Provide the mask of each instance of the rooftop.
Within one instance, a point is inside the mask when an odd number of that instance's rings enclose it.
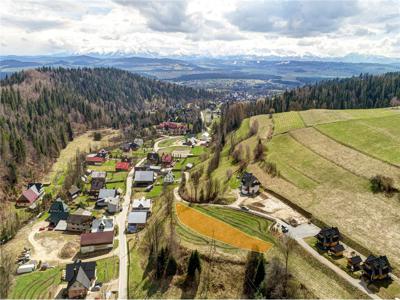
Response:
[[[147,219],[147,212],[145,211],[137,211],[133,212],[130,212],[128,215],[128,224],[145,224]]]

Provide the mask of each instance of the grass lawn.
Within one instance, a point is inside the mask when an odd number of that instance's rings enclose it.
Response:
[[[112,182],[125,181],[127,177],[128,173],[129,172],[122,171],[120,172],[108,172],[107,175],[107,182]]]
[[[172,138],[166,139],[162,141],[157,145],[160,147],[168,147],[175,143],[176,142],[180,140],[185,140],[181,137],[174,137]]]
[[[151,191],[146,194],[146,197],[149,198],[155,198],[161,195],[163,188],[162,184],[158,185],[154,185],[154,186]]]
[[[118,278],[119,270],[119,257],[117,256],[112,256],[112,257],[101,259],[96,261],[97,265],[96,270],[97,281],[105,283],[117,278]]]
[[[189,146],[170,146],[165,148],[159,149],[158,153],[160,154],[165,153],[172,153],[174,151],[185,151],[187,150],[190,154],[190,151],[193,149]]]
[[[16,276],[15,284],[12,288],[8,298],[17,299],[49,299],[54,298],[57,287],[61,282],[62,270],[59,266],[55,268],[44,271],[35,271],[31,273]]]
[[[319,125],[316,127],[322,132],[332,138],[342,143],[381,160],[400,166],[400,113],[399,115],[386,117],[361,120],[350,121]]]
[[[134,246],[133,240],[129,240],[128,243],[129,255],[128,278],[128,298],[132,299],[137,298],[146,298],[147,294],[146,293],[145,284],[147,280],[143,278],[144,271],[141,266],[140,261],[140,257],[138,251]]]
[[[183,159],[179,159],[179,161],[176,161],[176,162],[173,168],[177,170],[182,170],[182,168],[185,168],[186,164],[191,163],[195,166],[196,165],[200,162],[200,158],[198,157],[192,156],[194,157],[188,157]]]
[[[200,156],[202,154],[207,152],[207,148],[203,146],[194,146],[192,149],[191,153],[195,156]]]
[[[87,168],[93,171],[102,171],[111,172],[115,172],[115,166],[117,161],[115,160],[109,160],[100,165],[89,165]]]
[[[287,132],[291,130],[305,127],[305,125],[299,113],[293,111],[291,112],[277,113],[273,115],[273,117],[275,124],[274,134],[279,134]]]
[[[121,189],[123,193],[125,192],[126,182],[124,181],[120,181],[118,182],[114,182],[106,183],[106,188],[109,189]]]

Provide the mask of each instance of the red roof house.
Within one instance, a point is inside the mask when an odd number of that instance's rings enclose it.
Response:
[[[127,162],[117,162],[115,167],[116,171],[129,171],[130,167],[130,164]]]
[[[163,165],[166,166],[170,166],[172,164],[173,158],[171,154],[165,154],[164,156],[163,154],[161,160]]]
[[[39,185],[34,184],[24,191],[20,197],[17,201],[17,206],[25,207],[29,207],[30,206],[40,198],[43,194],[43,187],[41,184]]]
[[[84,233],[80,235],[80,240],[81,252],[83,253],[87,253],[96,251],[101,250],[109,250],[113,248],[114,235],[114,231],[104,231],[102,232]]]
[[[89,155],[87,156],[86,157],[86,163],[91,164],[100,164],[105,162],[105,158],[96,156],[94,155]]]

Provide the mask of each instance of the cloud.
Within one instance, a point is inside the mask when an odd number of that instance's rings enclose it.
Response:
[[[192,16],[187,14],[187,1],[156,1],[134,0],[115,0],[116,3],[136,9],[145,17],[149,28],[155,31],[166,32],[182,32],[184,33],[196,31],[198,28]]]
[[[58,28],[64,27],[67,23],[65,21],[57,20],[32,19],[26,18],[19,18],[15,16],[1,15],[1,26],[7,26],[16,27],[24,30],[30,32],[40,31]]]
[[[343,21],[347,18],[358,13],[359,9],[356,1],[331,1],[333,0],[323,1],[319,0],[313,1],[282,1],[274,0],[272,1],[265,1],[245,2],[241,3],[237,10],[226,15],[229,21],[241,30],[254,32],[273,33],[293,37],[298,37],[317,36],[323,34],[334,32],[341,26]]]

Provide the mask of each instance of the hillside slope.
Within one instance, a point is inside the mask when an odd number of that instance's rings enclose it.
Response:
[[[285,197],[295,204],[301,207],[323,222],[332,226],[338,226],[342,232],[361,247],[367,249],[373,253],[388,256],[394,267],[399,270],[400,262],[397,250],[400,246],[400,226],[398,214],[400,210],[399,194],[389,197],[382,194],[375,194],[371,192],[369,179],[378,174],[392,177],[396,188],[400,189],[400,113],[400,109],[379,109],[372,110],[340,111],[315,110],[300,112],[280,113],[274,115],[275,133],[271,140],[263,139],[267,149],[264,160],[276,164],[280,175],[274,178],[264,171],[263,164],[253,162],[248,166],[249,170],[255,173],[265,187]],[[255,118],[260,123],[259,127],[263,129],[263,122],[269,122],[267,116],[250,117],[250,127]],[[242,141],[242,145],[250,145],[253,149],[256,145],[254,136],[249,139]],[[314,125],[317,118],[322,125]],[[314,115],[313,120],[303,117]],[[331,121],[332,114],[336,116],[335,121]],[[262,138],[262,131],[257,134]],[[342,122],[336,119],[343,118]]]
[[[89,69],[59,69],[42,68],[35,70],[23,71],[1,81],[0,120],[0,169],[1,187],[0,196],[6,194],[12,197],[15,193],[15,187],[24,182],[28,178],[35,178],[37,173],[45,171],[49,162],[53,161],[72,138],[75,133],[97,128],[112,127],[116,129],[127,127],[139,129],[169,117],[171,107],[178,106],[190,100],[202,100],[212,95],[204,90],[197,90],[181,86],[149,79],[121,70],[107,68]],[[184,122],[193,122],[198,116],[194,113],[185,115]]]

